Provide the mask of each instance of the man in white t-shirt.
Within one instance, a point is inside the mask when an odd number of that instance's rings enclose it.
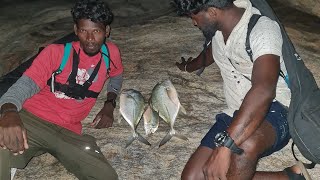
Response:
[[[282,38],[279,25],[267,17],[262,16],[252,30],[250,34],[250,44],[253,53],[252,61],[245,49],[245,45],[249,20],[253,14],[260,14],[259,10],[253,7],[249,0],[194,0],[174,0],[175,4],[179,14],[191,17],[193,24],[201,30],[206,38],[211,43],[204,52],[194,59],[190,58],[187,62],[182,57],[182,62],[175,65],[182,71],[192,72],[203,67],[203,59],[205,55],[205,67],[215,62],[220,69],[224,85],[224,92],[228,108],[216,116],[216,122],[202,140],[201,144],[189,160],[182,173],[182,179],[234,179],[238,180],[245,179],[305,179],[301,173],[302,169],[295,165],[280,172],[256,172],[256,166],[259,159],[281,149],[286,146],[290,138],[287,119],[287,107],[290,103],[291,95],[284,78],[278,75],[287,73],[282,56]]]

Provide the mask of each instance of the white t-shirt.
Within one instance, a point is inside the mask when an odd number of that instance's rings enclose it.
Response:
[[[252,75],[253,64],[250,59],[250,58],[245,49],[245,43],[247,34],[248,24],[252,14],[260,14],[260,12],[255,8],[252,5],[249,0],[238,0],[233,3],[238,7],[244,8],[246,9],[241,19],[231,33],[226,43],[225,42],[221,31],[217,31],[216,35],[212,38],[212,49],[213,57],[217,65],[219,66],[224,83],[224,91],[228,108],[224,112],[231,116],[235,110],[238,110],[245,96],[252,86],[251,81],[246,78],[247,76],[250,80]],[[286,75],[287,73],[282,56],[282,37],[279,25],[268,17],[262,16],[252,30],[250,37],[250,44],[253,54],[253,60],[255,60],[259,57],[266,54],[273,54],[281,57],[280,58],[281,69]],[[291,93],[285,81],[282,77],[279,77],[276,92],[276,100],[288,107],[289,105],[291,97]]]

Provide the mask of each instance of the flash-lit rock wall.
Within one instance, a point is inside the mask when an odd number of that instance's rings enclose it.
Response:
[[[72,32],[73,26],[73,22],[71,17],[70,10],[75,0],[48,0],[44,1],[38,0],[19,0],[15,1],[7,0],[0,0],[0,50],[0,77],[8,73],[37,53],[39,47],[44,46]],[[169,13],[173,11],[169,0],[105,0],[109,5],[115,15],[115,19],[111,27],[124,26],[128,26],[141,23]]]
[[[0,38],[0,77],[8,73],[13,70],[28,59],[37,53],[39,47],[44,46],[68,34],[72,31],[72,21],[70,13],[70,9],[75,0],[48,0],[44,1],[36,0],[0,0],[0,27],[1,31]],[[116,27],[120,25],[127,26],[138,24],[167,14],[174,11],[170,4],[171,0],[105,0],[111,7],[116,17],[112,26]],[[303,11],[320,17],[320,0],[266,0],[272,2],[276,1],[287,4]],[[286,16],[290,16],[289,12]]]
[[[283,3],[295,8],[299,10],[316,16],[320,17],[320,0],[275,0],[281,3]],[[290,15],[289,13],[288,15]]]

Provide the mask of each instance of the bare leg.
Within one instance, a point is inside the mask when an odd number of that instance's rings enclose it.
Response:
[[[258,160],[261,154],[262,154],[271,147],[272,147],[275,141],[276,135],[275,131],[272,126],[268,121],[264,121],[261,125],[252,136],[247,139],[244,143],[242,143],[240,147],[245,151],[241,156],[233,154],[231,164],[228,173],[228,180],[242,180],[253,179],[256,172],[256,168]]]
[[[289,179],[285,172],[281,171],[282,172],[257,172],[254,177],[253,180],[268,180],[272,179],[277,180],[287,180]]]
[[[200,180],[204,179],[204,176],[202,172],[202,168],[204,164],[209,158],[213,152],[213,149],[203,146],[201,146],[197,148],[197,149],[192,155],[185,166],[185,167],[182,173],[181,178],[183,180]]]
[[[253,180],[266,180],[275,179],[284,180],[288,180],[288,176],[287,175],[284,171],[279,171],[281,172],[256,172],[254,176]],[[295,165],[291,167],[292,172],[296,174],[301,174],[302,172],[300,168],[298,167],[300,166]]]
[[[240,147],[244,149],[245,153],[244,152],[241,156],[233,154],[228,174],[228,180],[239,180],[244,179],[244,180],[256,178],[263,179],[263,178],[274,179],[288,178],[285,173],[271,173],[273,174],[263,172],[255,174],[257,162],[259,156],[273,145],[275,140],[275,132],[273,128],[269,122],[264,121],[254,134],[243,143]],[[191,156],[184,169],[181,176],[182,180],[193,179],[199,180],[204,179],[202,168],[204,164],[212,154],[216,151],[207,147],[199,147],[192,156]],[[273,178],[268,178],[269,175],[275,174]]]

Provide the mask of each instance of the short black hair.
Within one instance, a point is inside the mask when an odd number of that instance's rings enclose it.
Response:
[[[210,7],[215,7],[220,9],[224,9],[229,7],[233,4],[234,0],[174,0],[172,3],[175,7],[179,15],[186,15],[197,14],[197,13]]]
[[[78,0],[75,4],[73,8],[71,9],[71,13],[73,17],[74,22],[77,24],[78,20],[83,19],[89,19],[94,22],[97,23],[102,23],[106,26],[111,24],[113,20],[113,14],[109,8],[108,5],[103,2],[99,0]]]

